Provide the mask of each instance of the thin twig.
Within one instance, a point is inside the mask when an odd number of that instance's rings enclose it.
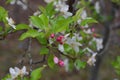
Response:
[[[46,55],[43,55],[43,59],[39,61],[33,62],[31,63],[33,64],[37,64],[45,62],[46,58]]]

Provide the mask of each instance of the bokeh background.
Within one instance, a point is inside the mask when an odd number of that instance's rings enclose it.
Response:
[[[109,37],[108,44],[102,56],[98,70],[98,80],[120,80],[120,76],[117,75],[112,65],[111,64],[112,61],[115,60],[118,55],[120,55],[120,6],[111,2],[111,0],[103,0],[105,5],[106,6],[104,10],[106,15],[110,15],[115,17],[108,23],[111,28]],[[26,48],[26,44],[28,41],[29,40],[19,41],[18,39],[20,35],[23,31],[19,31],[19,32],[12,33],[7,36],[4,40],[0,40],[0,79],[5,76],[5,74],[9,72],[9,68],[12,67],[17,66],[21,67],[21,65],[19,63],[21,59],[25,52]],[[61,68],[57,70],[52,70],[48,68],[47,68],[43,71],[43,75],[41,80],[89,80],[93,73],[91,69],[92,68],[88,66],[84,69],[79,71],[75,70],[68,72],[65,71],[64,68]],[[4,8],[7,9],[9,14],[14,20],[16,24],[19,23],[28,23],[28,17],[34,13],[38,8],[39,5],[46,5],[43,0],[28,0],[28,4],[30,8],[31,9],[23,10],[20,6],[16,5],[10,5],[5,3],[6,0],[0,0],[0,6],[6,7]],[[41,57],[38,56],[39,54],[40,47],[36,40],[32,40],[32,48],[31,52],[32,54],[32,58],[37,61],[37,60],[41,60]],[[100,23],[96,25],[94,25],[97,31],[98,32],[104,36],[103,32],[104,33],[105,33],[104,24]],[[40,64],[36,64],[38,65],[33,65],[33,67],[38,67],[42,65]],[[114,15],[113,16],[111,10],[115,10],[113,12]],[[112,23],[113,24],[118,26],[113,26],[111,27]],[[26,64],[28,64],[27,62]],[[96,75],[96,72],[95,73]]]

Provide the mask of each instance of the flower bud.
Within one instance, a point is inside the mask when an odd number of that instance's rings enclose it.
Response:
[[[51,34],[50,37],[53,38],[55,37],[55,34]]]
[[[62,67],[64,66],[64,62],[61,60],[59,60],[58,64],[61,68]]]
[[[54,56],[54,60],[53,58],[55,64],[58,64],[59,60],[58,57]]]

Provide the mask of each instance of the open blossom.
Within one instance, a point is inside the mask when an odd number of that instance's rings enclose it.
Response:
[[[88,29],[83,31],[88,34],[92,34],[92,33],[91,29]]]
[[[88,59],[87,63],[91,66],[95,66],[96,59],[95,58],[97,54],[98,53],[93,53],[91,57]]]
[[[83,45],[81,44],[78,42],[77,42],[75,37],[71,37],[73,38],[68,38],[66,41],[66,43],[72,47],[77,54],[79,51],[79,47]]]
[[[69,18],[67,17],[72,16],[72,13],[67,11],[69,10],[69,5],[66,4],[66,0],[59,0],[54,2],[55,10],[61,12],[65,18]]]
[[[82,15],[81,13],[81,18],[84,19],[88,18],[87,17],[87,13],[86,10],[83,10]]]
[[[98,1],[95,3],[95,9],[97,13],[100,13],[100,5]]]
[[[43,0],[47,3],[50,3],[55,0]]]
[[[58,50],[62,52],[64,52],[64,46],[61,44],[58,45]]]
[[[103,48],[103,39],[101,38],[93,38],[93,41],[97,42],[96,43],[97,51],[98,51]]]
[[[69,70],[69,59],[66,58],[64,61],[64,66],[66,71],[68,72]]]
[[[14,22],[12,18],[10,18],[6,17],[6,21],[7,20],[9,25],[14,29],[16,29],[16,25],[15,27]]]
[[[14,79],[18,77],[18,76],[23,77],[24,75],[28,75],[28,71],[27,73],[26,68],[24,65],[22,69],[17,68],[19,67],[11,68],[9,70],[11,77],[11,79]]]
[[[17,5],[21,6],[25,11],[28,7],[26,3],[27,3],[27,0],[21,0],[23,1],[19,0],[11,0],[10,4],[13,5],[16,3],[17,3]]]

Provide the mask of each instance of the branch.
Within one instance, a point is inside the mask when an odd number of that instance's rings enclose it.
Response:
[[[43,59],[40,61],[32,62],[32,64],[37,64],[42,63],[46,61],[46,55],[43,55]]]

